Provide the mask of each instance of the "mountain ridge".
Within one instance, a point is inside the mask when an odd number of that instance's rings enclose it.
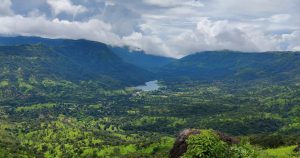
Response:
[[[177,59],[172,58],[155,55],[150,54],[146,54],[143,50],[139,51],[130,50],[130,48],[126,47],[111,47],[109,48],[126,62],[130,63],[147,70],[154,72],[158,71],[159,68],[172,62],[176,60]]]
[[[298,61],[300,61],[300,52],[279,52],[249,53],[240,52],[232,51],[208,51],[206,52],[202,52],[189,55],[180,59],[161,68],[159,73],[161,77],[168,80],[172,80],[172,78],[175,80],[187,79],[209,81],[226,79],[231,78],[234,80],[249,80],[256,79],[260,77],[265,78],[271,75],[275,75],[275,81],[277,77],[280,81],[280,74],[290,76],[297,75],[298,71],[297,69],[300,65]]]
[[[77,40],[57,39],[49,39],[37,37],[27,37],[20,36],[16,37],[0,37],[0,45],[44,44],[62,55],[66,56],[75,63],[84,65],[90,68],[85,70],[109,76],[118,80],[123,80],[130,84],[136,83],[141,84],[145,81],[153,79],[159,79],[168,81],[175,80],[181,81],[188,80],[197,80],[207,82],[225,80],[240,81],[263,80],[267,78],[276,81],[286,80],[295,77],[300,73],[297,69],[300,65],[298,61],[300,53],[288,51],[284,52],[279,51],[259,52],[243,52],[227,50],[198,52],[179,59],[175,59],[151,55],[146,54],[142,51],[132,51],[127,47],[115,47],[109,46],[103,43],[81,39]],[[124,69],[128,70],[123,72]],[[122,63],[121,65],[117,63]]]

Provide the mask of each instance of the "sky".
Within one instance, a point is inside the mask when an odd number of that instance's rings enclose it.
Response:
[[[150,54],[179,58],[195,52],[211,50],[222,50],[226,49],[238,51],[252,52],[275,51],[300,51],[300,0],[0,0],[0,35],[5,36],[15,36],[19,35],[28,36],[37,36],[51,38],[85,39],[97,41],[116,46],[129,46],[133,49],[141,49]]]

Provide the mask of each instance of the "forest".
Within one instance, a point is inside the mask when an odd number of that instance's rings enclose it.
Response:
[[[24,158],[39,157],[51,158],[70,157],[126,157],[130,158],[153,157],[169,157],[169,153],[173,146],[177,133],[186,128],[199,129],[205,130],[203,135],[191,137],[188,142],[191,146],[183,157],[195,157],[199,152],[199,148],[193,146],[194,143],[201,145],[203,150],[207,148],[207,144],[202,144],[208,139],[211,144],[216,145],[206,150],[215,149],[211,153],[217,157],[250,157],[269,158],[300,157],[300,152],[293,152],[300,142],[300,101],[299,52],[293,52],[287,53],[277,52],[262,54],[264,56],[271,56],[267,63],[256,60],[263,57],[259,54],[252,54],[251,58],[235,52],[200,53],[194,55],[199,57],[188,57],[178,60],[162,59],[163,65],[158,69],[151,67],[146,70],[131,63],[123,61],[126,56],[120,57],[115,54],[105,45],[83,40],[73,41],[63,40],[55,44],[51,43],[46,45],[41,39],[39,44],[25,43],[19,45],[9,44],[0,47],[0,158],[20,157]],[[241,144],[230,147],[222,142],[213,134],[212,130],[223,132],[241,139]],[[132,87],[153,79],[159,79],[160,90],[146,92],[138,90]],[[224,152],[228,155],[217,155]],[[272,64],[277,66],[272,70]]]

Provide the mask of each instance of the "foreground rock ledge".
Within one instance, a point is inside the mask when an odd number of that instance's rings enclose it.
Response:
[[[187,144],[186,140],[190,137],[188,136],[194,135],[201,134],[201,130],[197,129],[184,129],[177,135],[176,140],[173,146],[173,147],[170,152],[170,158],[178,158],[184,155],[184,154],[187,150]],[[241,141],[239,139],[225,134],[221,132],[215,131],[215,132],[220,138],[220,139],[229,144],[237,144]]]

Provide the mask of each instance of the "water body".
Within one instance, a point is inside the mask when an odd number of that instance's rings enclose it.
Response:
[[[153,80],[155,81],[150,81],[145,83],[145,85],[143,85],[135,87],[134,88],[138,90],[146,91],[146,92],[158,90],[160,87],[157,80]]]

